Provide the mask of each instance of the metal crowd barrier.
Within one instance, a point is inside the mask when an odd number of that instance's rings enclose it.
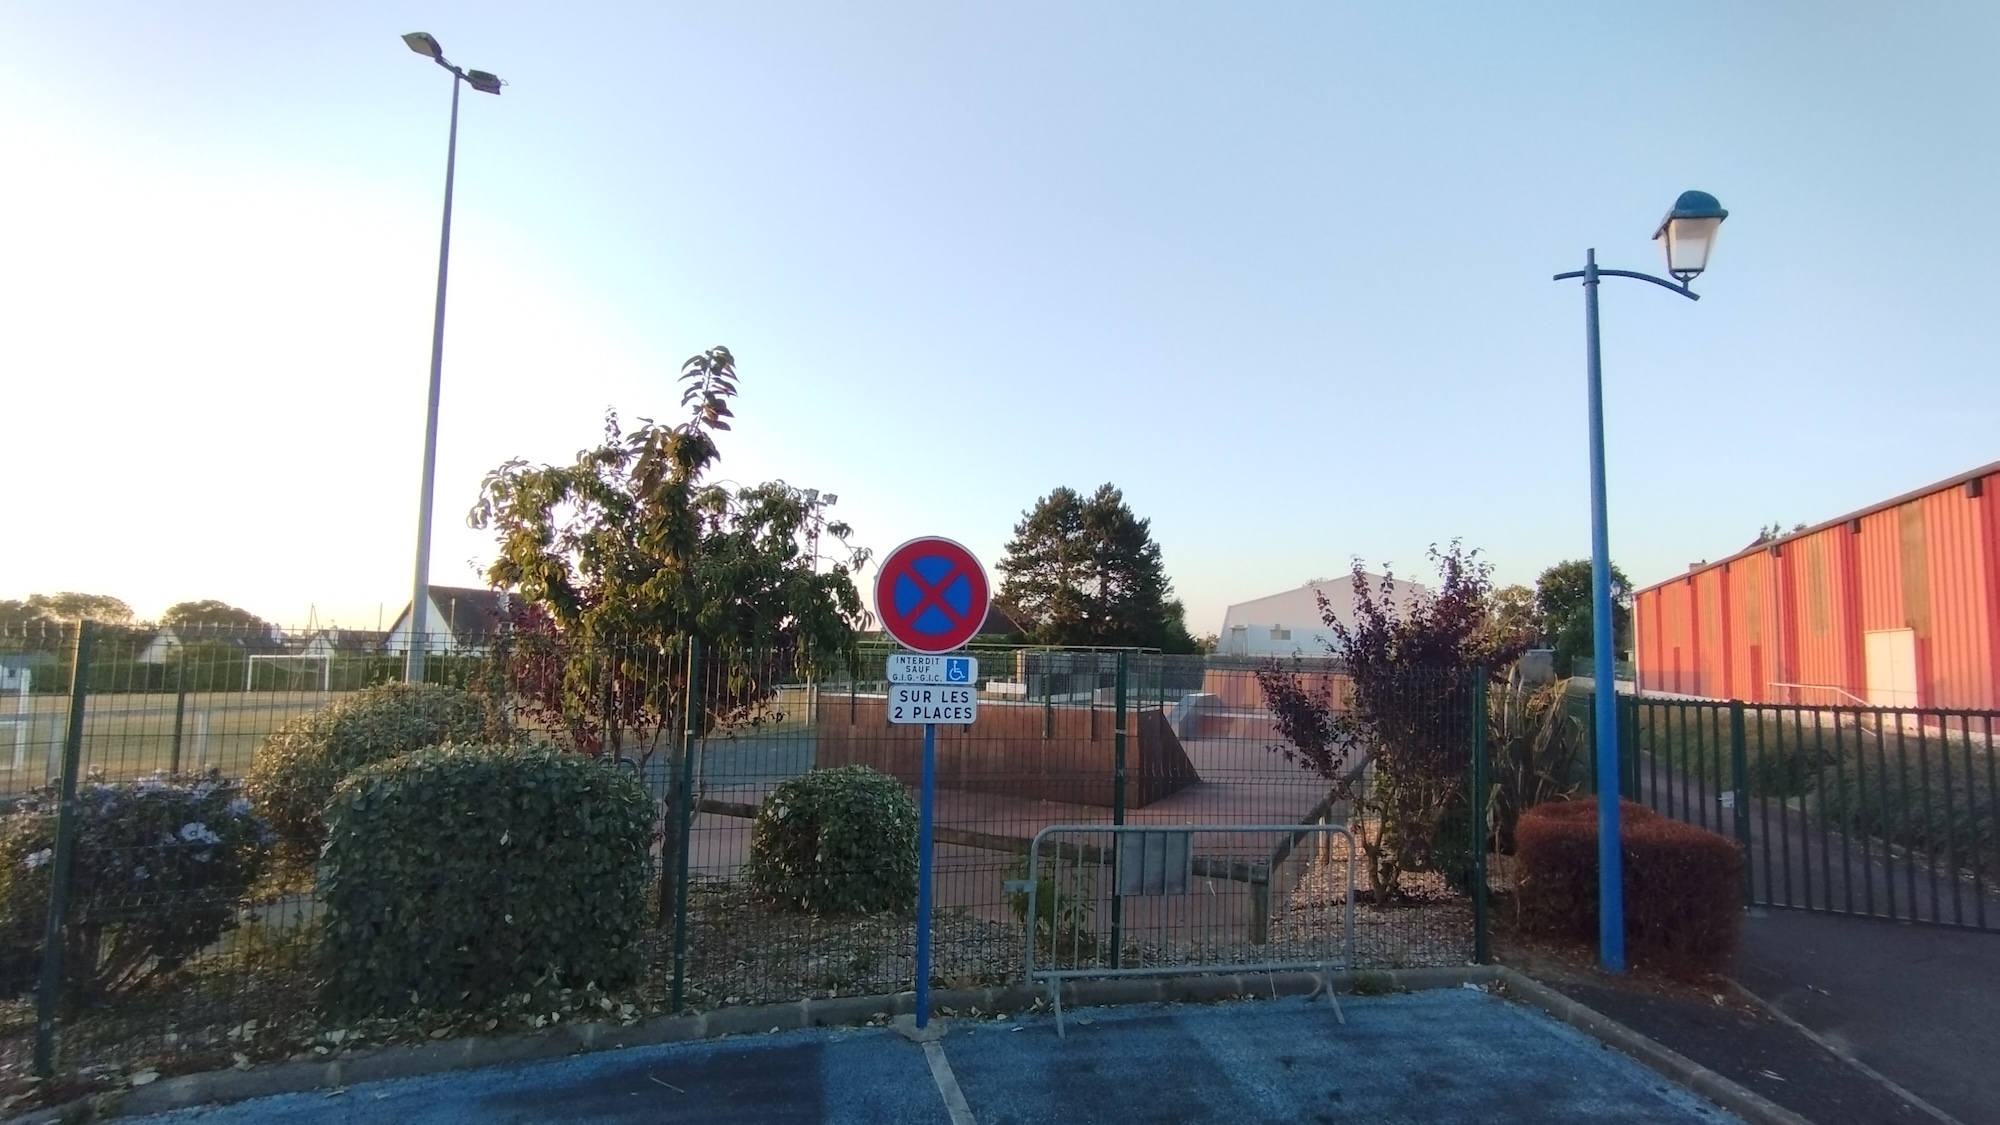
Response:
[[[1004,884],[1015,913],[1025,926],[1025,979],[1047,984],[1060,1035],[1065,1033],[1061,1003],[1061,982],[1071,979],[1242,972],[1315,971],[1339,1023],[1345,1018],[1333,993],[1331,975],[1354,965],[1356,842],[1346,826],[1329,824],[1247,825],[1099,825],[1049,825],[1031,840],[1025,876]]]

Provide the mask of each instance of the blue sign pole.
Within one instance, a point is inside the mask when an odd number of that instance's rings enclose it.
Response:
[[[915,1027],[922,1030],[928,1024],[931,946],[933,819],[934,813],[935,723],[926,723],[924,729],[924,746],[920,803],[918,897],[917,905]]]

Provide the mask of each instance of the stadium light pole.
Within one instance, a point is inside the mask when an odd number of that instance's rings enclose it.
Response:
[[[1595,756],[1598,781],[1600,964],[1606,972],[1623,973],[1626,967],[1624,932],[1618,735],[1611,574],[1608,541],[1598,296],[1599,279],[1610,275],[1648,281],[1693,300],[1699,300],[1688,284],[1704,271],[1721,224],[1728,214],[1713,195],[1698,191],[1682,192],[1652,237],[1662,243],[1672,281],[1637,272],[1598,268],[1594,249],[1587,250],[1584,270],[1556,274],[1554,281],[1582,278],[1585,295],[1592,530],[1593,695],[1595,722]]]
[[[503,81],[489,72],[463,69],[447,61],[437,40],[426,32],[411,32],[401,38],[412,51],[428,57],[453,75],[453,83],[443,212],[429,381],[427,414],[411,614],[405,673],[406,681],[423,682],[427,641],[428,574],[433,511],[434,482],[441,385],[441,361],[444,330],[460,85],[469,84],[478,92],[499,95]]]

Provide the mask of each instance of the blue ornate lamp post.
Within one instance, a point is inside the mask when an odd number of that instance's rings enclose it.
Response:
[[[1599,326],[1598,286],[1600,277],[1617,276],[1650,282],[1693,300],[1700,299],[1687,285],[1704,270],[1726,212],[1713,195],[1699,191],[1683,191],[1653,236],[1662,243],[1672,281],[1637,272],[1598,268],[1593,249],[1587,250],[1585,269],[1555,275],[1555,281],[1582,278],[1585,293],[1592,523],[1593,688],[1599,811],[1600,963],[1605,971],[1622,974],[1626,966],[1624,935],[1618,734],[1610,557],[1608,541]]]

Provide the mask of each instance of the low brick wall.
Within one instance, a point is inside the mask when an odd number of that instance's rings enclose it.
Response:
[[[973,726],[940,725],[937,730],[937,786],[945,788],[1106,807],[1114,804],[1115,712],[1107,708],[982,700]],[[857,764],[873,767],[914,786],[921,781],[923,727],[888,723],[885,696],[822,696],[817,727],[816,765],[823,767]],[[1128,713],[1127,764],[1127,806],[1137,809],[1201,780],[1162,712],[1145,710]]]
[[[1266,700],[1254,673],[1233,669],[1210,669],[1205,673],[1202,691],[1217,697],[1222,711],[1266,712]],[[1316,693],[1328,688],[1335,708],[1341,710],[1347,693],[1351,688],[1351,678],[1345,674],[1308,670],[1298,674],[1307,691]]]

